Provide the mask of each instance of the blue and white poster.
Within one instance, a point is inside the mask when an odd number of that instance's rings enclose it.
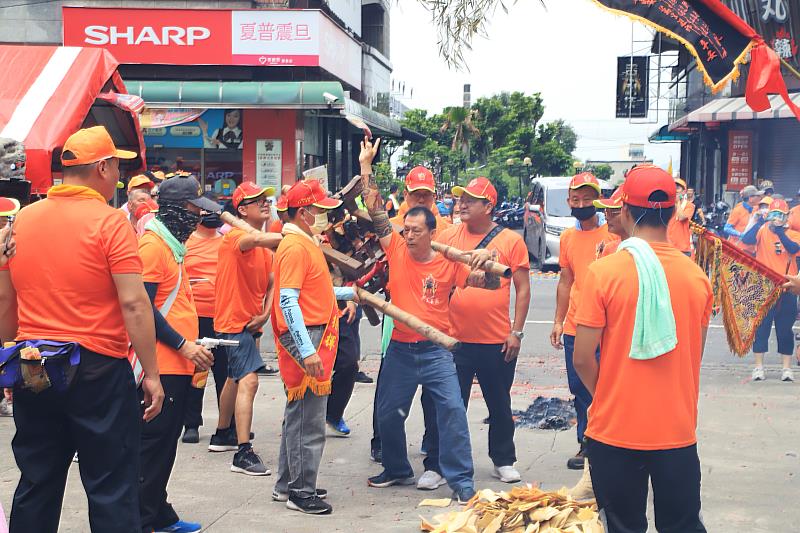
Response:
[[[157,116],[153,117],[154,127],[148,127],[144,129],[144,138],[147,146],[170,148],[199,148],[229,150],[241,150],[243,136],[242,109],[210,109],[203,112],[201,116],[191,121],[166,127],[155,126],[159,121]],[[154,115],[163,112],[165,116],[180,110],[151,110]]]

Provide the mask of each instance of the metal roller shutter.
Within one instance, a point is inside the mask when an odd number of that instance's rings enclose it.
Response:
[[[767,137],[768,144],[761,146],[761,154],[766,164],[762,167],[767,170],[761,178],[771,180],[775,187],[775,192],[782,194],[788,199],[793,199],[800,188],[800,122],[794,119],[770,120],[770,125],[768,129],[769,134],[761,138]]]

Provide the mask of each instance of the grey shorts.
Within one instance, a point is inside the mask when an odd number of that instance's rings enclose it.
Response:
[[[225,347],[227,352],[228,362],[227,369],[229,377],[237,382],[248,374],[253,373],[265,365],[261,357],[253,335],[246,331],[239,333],[217,333],[218,337],[222,339],[239,341],[239,345],[235,347]]]

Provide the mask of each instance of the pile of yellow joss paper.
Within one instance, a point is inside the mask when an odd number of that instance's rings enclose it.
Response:
[[[479,491],[463,510],[445,513],[435,516],[432,523],[422,517],[421,530],[433,533],[605,533],[597,512],[597,506],[594,501],[578,502],[571,499],[566,488],[556,492],[546,492],[530,485],[523,487],[516,487],[507,492],[495,492],[488,489]],[[432,507],[447,507],[451,503],[449,499],[425,500],[418,505]]]

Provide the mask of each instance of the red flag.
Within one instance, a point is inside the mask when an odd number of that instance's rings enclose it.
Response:
[[[750,71],[748,75],[745,94],[746,102],[753,111],[760,112],[770,109],[771,105],[768,96],[772,94],[779,94],[798,120],[800,120],[800,107],[795,104],[789,96],[787,88],[781,72],[781,62],[776,52],[768,46],[760,38],[751,51]]]

